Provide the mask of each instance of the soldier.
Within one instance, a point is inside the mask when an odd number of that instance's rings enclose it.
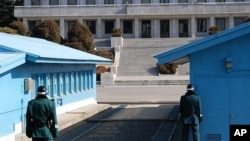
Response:
[[[181,96],[180,103],[180,118],[182,122],[182,141],[188,141],[189,139],[189,132],[191,127],[193,137],[193,141],[199,141],[199,123],[200,123],[202,119],[201,108],[201,101],[199,95],[198,97],[194,91],[195,87],[191,84],[190,83],[187,87],[187,91],[185,95]]]
[[[37,90],[37,97],[34,99],[28,102],[28,104],[26,116],[26,135],[30,138],[32,138],[32,141],[53,141],[53,137],[57,137],[58,131],[57,123],[56,110],[54,101],[47,98],[47,89],[43,86],[39,86]]]

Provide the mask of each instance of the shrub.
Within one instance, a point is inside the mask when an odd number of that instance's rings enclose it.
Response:
[[[27,35],[27,29],[23,23],[19,20],[15,21],[14,21],[8,26],[11,28],[16,30],[18,34],[23,35]]]
[[[114,54],[112,52],[104,50],[99,50],[101,51],[96,51],[95,54],[102,57],[113,60],[114,62]]]
[[[214,27],[210,27],[209,30],[209,35],[215,34],[219,32],[220,32],[220,28],[217,26],[212,26]]]
[[[93,41],[92,34],[87,25],[82,25],[78,20],[69,31],[68,34],[68,39],[66,43],[64,44],[69,45],[71,45],[78,44],[77,49],[84,51],[90,52],[90,53],[94,52],[94,45]],[[75,48],[77,47],[74,46],[70,46]]]
[[[101,80],[101,76],[99,76],[103,73],[108,72],[108,68],[107,70],[105,66],[98,66],[96,69],[96,80],[99,81]]]
[[[122,32],[120,28],[116,29],[115,27],[112,31],[112,37],[121,37],[123,33]]]
[[[158,64],[158,69],[160,74],[175,74],[177,70],[178,66],[179,65],[173,64],[165,63],[167,64],[159,65]]]
[[[46,20],[44,21],[40,24],[37,26],[33,28],[31,35],[32,37],[36,37],[45,39],[53,42],[60,43],[60,38],[61,40],[60,33],[60,29],[57,23],[53,20]]]
[[[0,27],[0,32],[3,32],[11,34],[17,34],[17,31],[11,28],[7,27]]]

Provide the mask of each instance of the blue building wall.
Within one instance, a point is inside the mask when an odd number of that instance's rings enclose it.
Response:
[[[90,98],[96,99],[96,79],[95,64],[84,65],[82,64],[43,64],[27,63],[4,73],[0,74],[0,88],[3,93],[0,101],[1,105],[5,105],[0,107],[0,116],[1,126],[5,128],[0,128],[0,136],[6,135],[14,132],[14,125],[21,122],[25,122],[25,117],[26,109],[28,101],[32,99],[36,96],[35,92],[37,87],[41,85],[49,86],[50,92],[49,94],[53,99],[54,97],[57,107],[62,107],[68,104],[76,102],[82,100]],[[33,91],[25,92],[24,89],[24,79],[30,79],[34,81],[34,86]],[[72,74],[72,76],[66,75],[64,74]],[[66,86],[69,90],[65,91]],[[66,78],[67,80],[68,83],[66,83]],[[57,93],[54,92],[57,91]]]
[[[229,41],[208,48],[191,54],[190,57],[190,82],[196,85],[197,89],[197,94],[202,98],[203,120],[200,126],[200,134],[201,140],[210,140],[215,139],[225,141],[229,141],[229,133],[230,125],[250,125],[250,114],[249,110],[248,110],[250,106],[249,102],[250,96],[250,62],[250,58],[249,51],[250,53],[250,48],[249,44],[250,34],[239,37]],[[232,68],[227,70],[226,66],[226,60],[232,60]]]

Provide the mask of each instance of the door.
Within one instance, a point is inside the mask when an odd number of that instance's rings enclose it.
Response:
[[[217,139],[215,140],[222,141],[228,141],[229,139],[228,133],[229,131],[229,82],[229,78],[205,77],[199,77],[195,79],[195,83],[197,95],[199,95],[201,99],[202,107],[203,120],[200,125],[200,140],[203,141],[211,141]]]
[[[231,78],[230,87],[231,90],[230,95],[230,124],[233,125],[250,125],[250,114],[249,110],[250,106],[250,78],[248,77],[241,77],[239,78]]]
[[[151,38],[151,21],[149,20],[146,20],[142,21],[142,38]]]

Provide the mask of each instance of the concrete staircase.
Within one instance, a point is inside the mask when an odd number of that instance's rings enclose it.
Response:
[[[115,85],[164,85],[171,84],[175,85],[180,84],[186,85],[189,81],[188,79],[189,71],[189,63],[183,65],[179,65],[178,71],[178,75],[164,75],[160,76],[156,68],[157,60],[153,56],[164,51],[170,50],[184,44],[186,44],[196,39],[197,38],[151,38],[147,39],[141,38],[134,38],[130,39],[126,38],[124,40],[124,47],[121,48],[120,58],[117,76],[115,81]],[[173,76],[177,76],[174,79]]]

